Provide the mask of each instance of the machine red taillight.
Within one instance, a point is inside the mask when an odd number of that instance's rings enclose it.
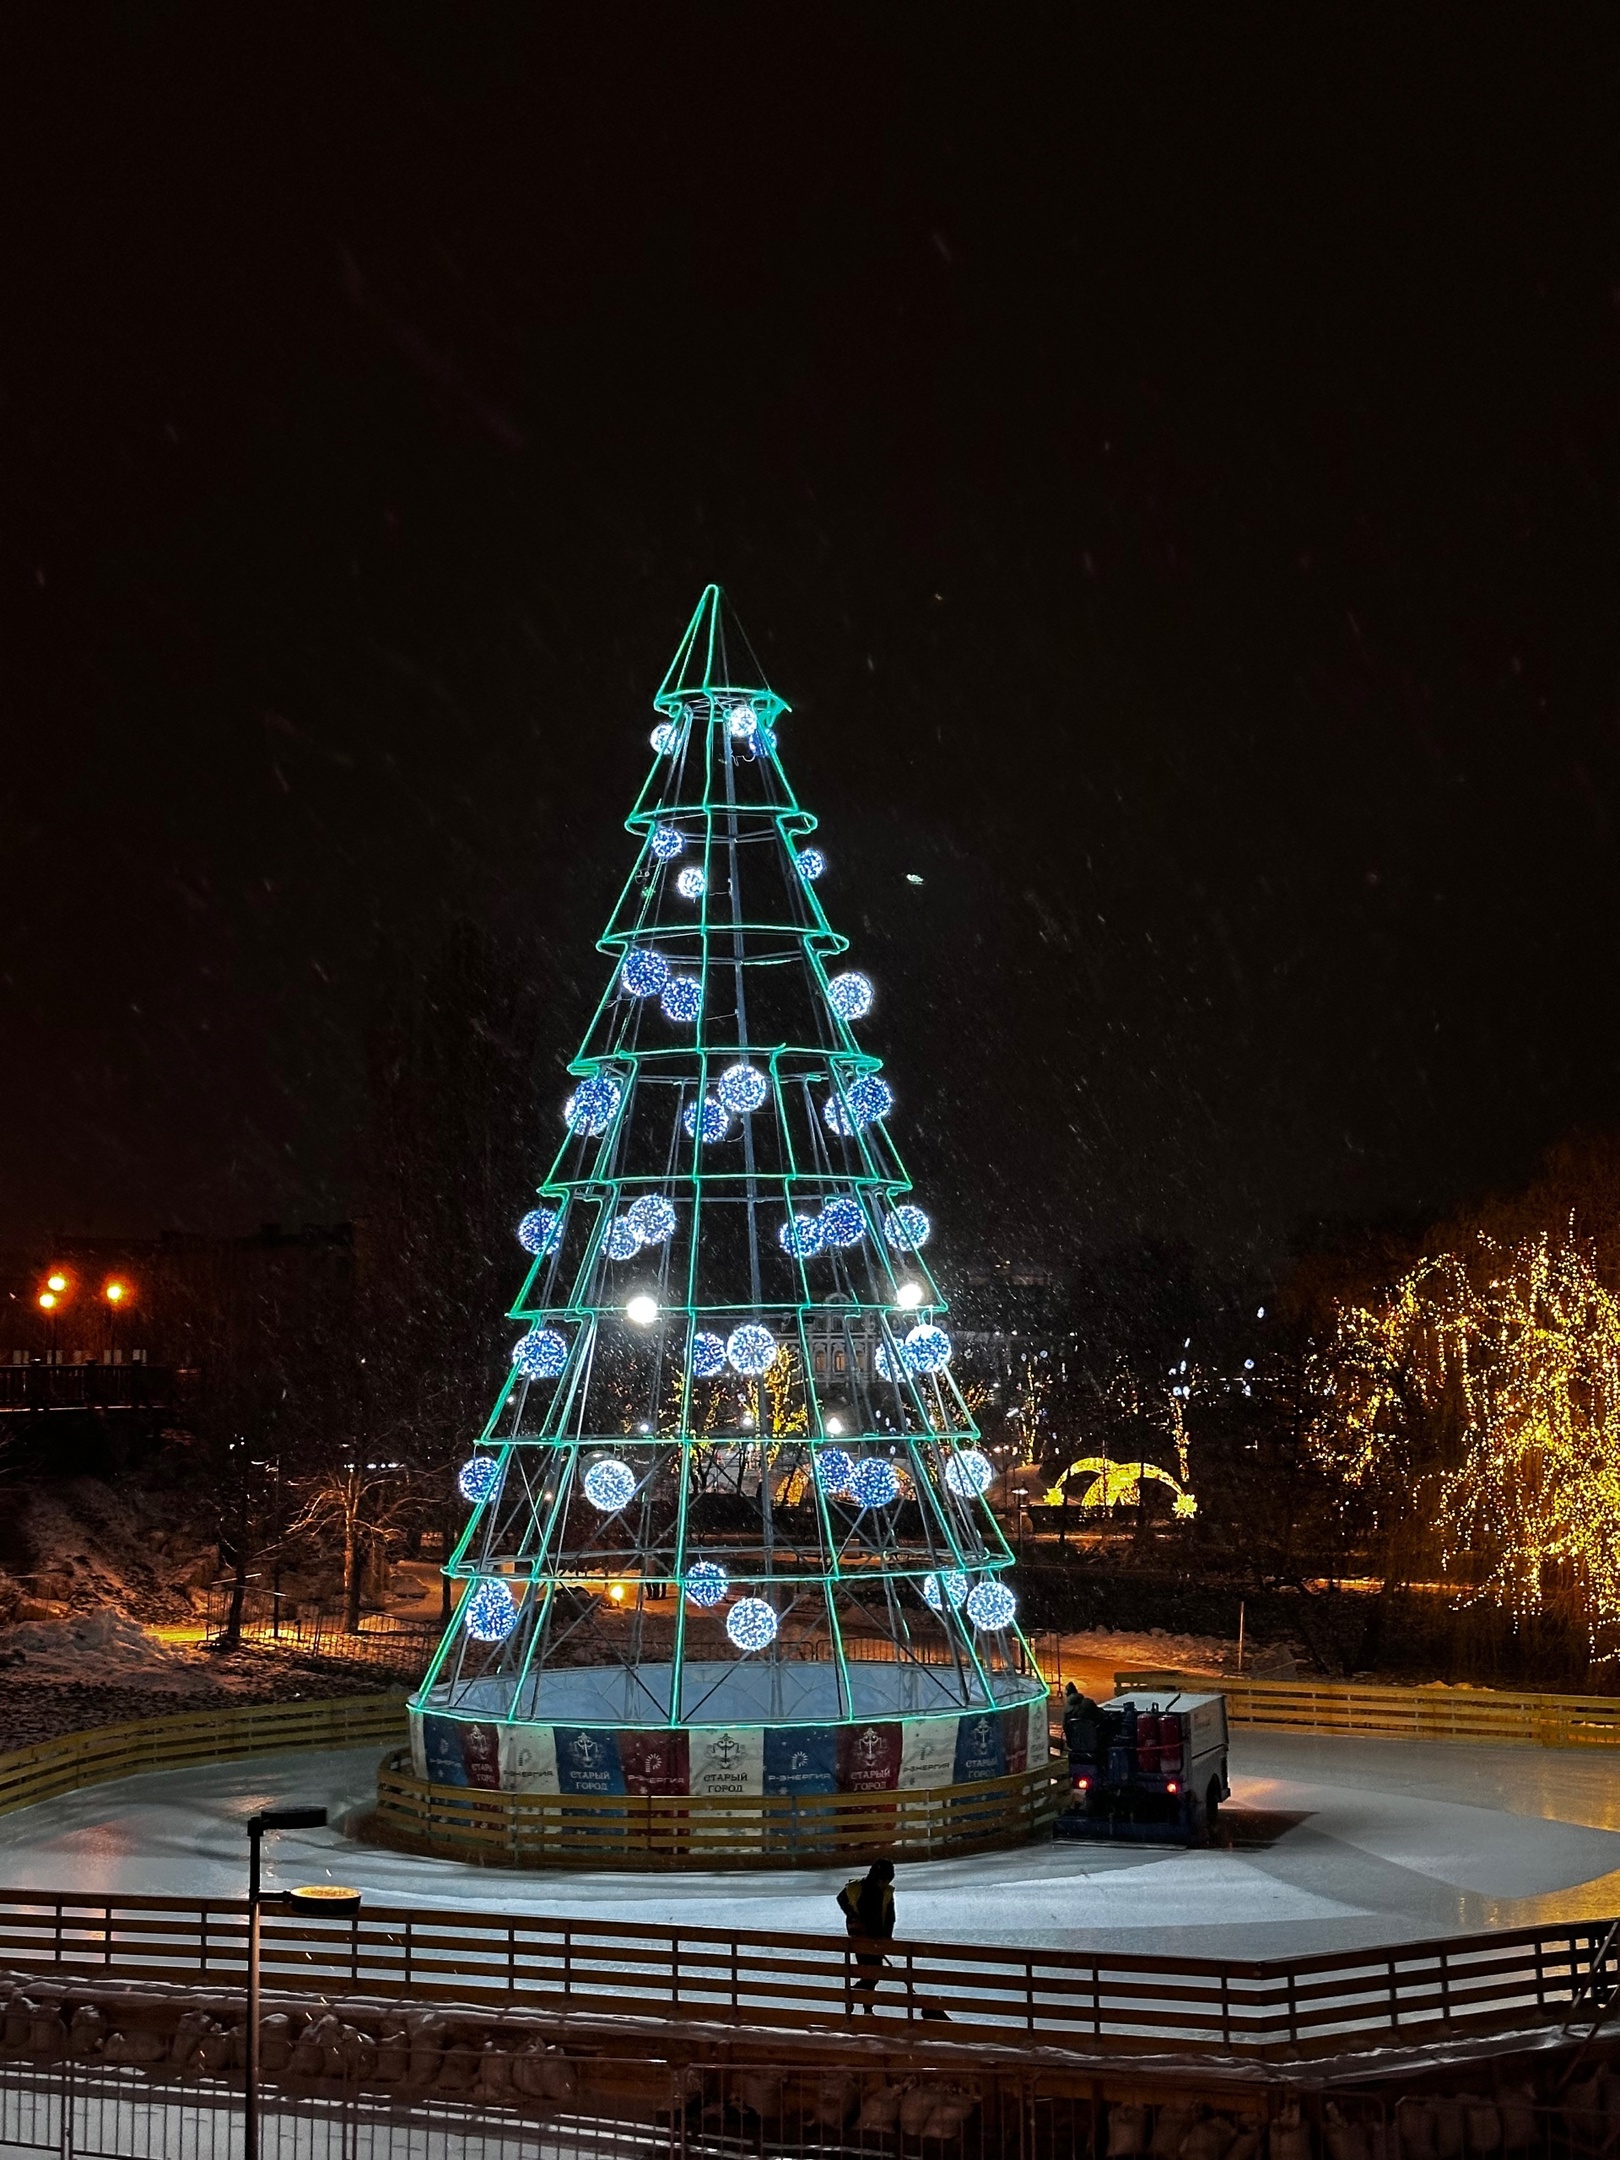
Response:
[[[1088,1790],[1090,1782],[1089,1778],[1085,1777],[1080,1777],[1075,1782],[1077,1790]]]
[[[1177,1780],[1168,1780],[1166,1787],[1167,1794],[1177,1794],[1179,1787]]]

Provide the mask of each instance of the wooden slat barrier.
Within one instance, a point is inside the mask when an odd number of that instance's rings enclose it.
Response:
[[[406,1732],[405,1696],[394,1694],[221,1708],[106,1726],[54,1738],[0,1756],[0,1815],[86,1786],[147,1771],[302,1748],[336,1749],[398,1742]]]
[[[1620,1746],[1620,1699],[1489,1690],[1387,1686],[1326,1681],[1259,1681],[1147,1668],[1115,1674],[1116,1688],[1165,1686],[1217,1690],[1226,1696],[1229,1723],[1234,1727],[1347,1733],[1415,1739],[1468,1740],[1548,1746]]]
[[[1050,1823],[1059,1803],[1050,1766],[967,1784],[925,1790],[724,1798],[652,1795],[547,1795],[431,1785],[413,1776],[407,1755],[396,1753],[379,1769],[376,1836],[484,1865],[523,1866],[560,1863],[619,1868],[752,1867],[774,1856],[845,1858],[858,1863],[879,1855],[917,1859],[1018,1842]]]
[[[1255,1962],[1054,1951],[895,1941],[875,1997],[878,2015],[902,2022],[947,2010],[955,2037],[1037,2035],[1046,2043],[1271,2056],[1561,2022],[1609,1935],[1606,1921]],[[351,1922],[266,1914],[263,1951],[266,1985],[276,1989],[474,2003],[809,2030],[843,2022],[866,2007],[845,1937],[740,1932],[367,1904]],[[0,1968],[69,1977],[239,1986],[245,1973],[245,1914],[242,1900],[97,1899],[0,1892]],[[1609,1953],[1602,1978],[1620,1974],[1620,1957]]]

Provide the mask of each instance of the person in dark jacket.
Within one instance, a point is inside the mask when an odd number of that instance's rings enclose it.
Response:
[[[1099,1750],[1101,1735],[1101,1720],[1098,1706],[1071,1682],[1066,1685],[1063,1708],[1063,1730],[1066,1749],[1072,1764],[1082,1761],[1095,1761]]]
[[[894,1868],[891,1861],[881,1860],[872,1863],[865,1876],[851,1879],[839,1893],[837,1902],[845,1917],[847,1935],[862,1947],[855,1950],[855,1961],[861,1975],[854,1983],[855,1990],[870,1996],[875,1993],[884,1959],[880,1946],[894,1937],[896,1910],[893,1890]],[[869,1999],[865,2006],[869,2015],[875,2008]]]

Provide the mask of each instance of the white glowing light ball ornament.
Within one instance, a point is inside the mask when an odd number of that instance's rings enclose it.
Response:
[[[947,1599],[952,1609],[959,1609],[969,1596],[970,1582],[967,1574],[950,1569],[941,1575],[929,1574],[923,1579],[922,1592],[925,1600],[935,1611],[943,1611]]]
[[[874,995],[873,985],[868,977],[857,971],[847,971],[831,978],[828,984],[828,998],[835,1011],[846,1020],[859,1019],[871,1011]]]
[[[928,1241],[931,1231],[931,1222],[925,1211],[916,1205],[906,1204],[894,1208],[884,1217],[883,1234],[892,1248],[902,1251],[915,1251]]]
[[[736,1601],[727,1617],[726,1633],[736,1647],[746,1653],[765,1649],[776,1637],[779,1625],[778,1615],[769,1603],[757,1597],[747,1597]]]
[[[465,1596],[462,1607],[462,1618],[466,1633],[475,1640],[488,1643],[500,1642],[510,1635],[516,1623],[517,1609],[509,1587],[505,1581],[497,1578],[483,1580]]]
[[[696,1102],[689,1104],[683,1114],[683,1125],[689,1137],[709,1142],[725,1139],[730,1127],[730,1117],[724,1104],[712,1097],[706,1097],[701,1104]]]
[[[572,1132],[590,1137],[599,1136],[608,1128],[617,1112],[624,1092],[620,1083],[609,1075],[595,1074],[583,1080],[564,1106],[565,1121]]]
[[[650,851],[658,861],[670,861],[683,852],[686,844],[683,835],[673,827],[659,825],[653,828],[649,842]]]
[[[586,1498],[598,1511],[606,1514],[619,1512],[631,1503],[637,1490],[636,1475],[629,1465],[617,1458],[595,1461],[586,1472],[583,1483]]]
[[[690,976],[672,976],[664,987],[660,1001],[661,1008],[667,1018],[680,1023],[691,1023],[697,1019],[702,1009],[702,985],[698,978]]]
[[[656,1322],[659,1312],[658,1302],[651,1296],[642,1292],[630,1298],[625,1307],[626,1318],[633,1324],[642,1327],[650,1327]]]
[[[745,1376],[758,1377],[767,1372],[776,1350],[775,1339],[770,1330],[759,1323],[743,1323],[732,1331],[726,1342],[726,1356],[733,1368]]]
[[[993,1465],[983,1453],[976,1449],[962,1449],[951,1455],[945,1466],[944,1481],[948,1489],[958,1497],[973,1498],[981,1496],[987,1491],[995,1476]]]
[[[566,1337],[557,1329],[546,1327],[535,1327],[517,1343],[512,1353],[512,1364],[527,1378],[555,1378],[563,1372],[568,1362],[569,1348]]]
[[[899,1479],[893,1464],[881,1457],[868,1457],[855,1462],[846,1483],[847,1490],[861,1509],[890,1506],[899,1496]]]
[[[729,1577],[725,1568],[716,1562],[704,1560],[690,1566],[683,1579],[684,1594],[693,1604],[705,1610],[711,1609],[723,1600],[729,1588]]]
[[[643,1243],[650,1245],[666,1242],[678,1227],[675,1206],[662,1194],[648,1194],[635,1200],[627,1211],[627,1219],[634,1227]]]
[[[977,1629],[989,1632],[1001,1630],[1011,1624],[1017,1609],[1017,1600],[1013,1592],[1002,1583],[993,1579],[979,1582],[970,1593],[966,1602],[967,1614]]]
[[[651,950],[635,949],[626,955],[621,968],[621,983],[626,992],[637,999],[661,993],[670,980],[670,967],[663,955]]]
[[[462,1465],[458,1474],[457,1483],[461,1495],[469,1504],[478,1505],[488,1500],[501,1484],[501,1469],[497,1459],[489,1456],[474,1456]]]
[[[686,899],[695,900],[702,896],[706,888],[705,872],[694,866],[689,866],[678,873],[675,882],[678,893]]]
[[[726,1345],[722,1338],[712,1332],[701,1332],[694,1335],[691,1341],[689,1357],[690,1368],[694,1376],[701,1379],[715,1378],[726,1369]]]
[[[518,1241],[525,1250],[538,1257],[548,1254],[555,1248],[560,1236],[561,1220],[560,1211],[542,1208],[530,1211],[521,1220],[517,1229]]]
[[[769,1092],[769,1083],[765,1074],[747,1063],[739,1063],[725,1070],[720,1076],[716,1089],[720,1102],[730,1111],[740,1115],[751,1113],[763,1104]]]
[[[727,724],[729,735],[735,740],[744,741],[754,737],[758,726],[757,716],[752,707],[745,703],[739,703],[731,709]]]

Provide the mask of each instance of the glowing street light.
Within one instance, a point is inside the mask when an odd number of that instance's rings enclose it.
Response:
[[[57,1294],[48,1289],[41,1292],[38,1299],[39,1307],[48,1312],[52,1312],[58,1303]]]
[[[60,1271],[53,1271],[47,1278],[47,1289],[59,1297],[65,1292],[68,1286],[68,1277]]]

